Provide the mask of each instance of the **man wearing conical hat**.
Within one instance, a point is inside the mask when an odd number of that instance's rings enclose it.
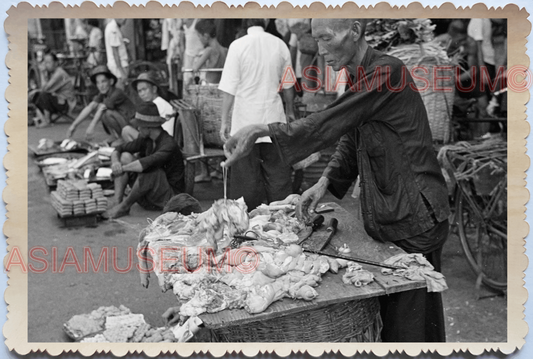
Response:
[[[124,127],[128,125],[131,119],[134,115],[134,104],[126,95],[123,91],[115,86],[117,79],[109,70],[106,65],[99,65],[90,71],[90,79],[96,86],[99,92],[93,99],[81,112],[69,128],[66,137],[71,138],[79,125],[85,120],[94,112],[93,118],[86,131],[85,137],[89,142],[93,139],[96,126],[101,121],[106,132],[111,135],[113,141],[117,140],[122,141],[121,134]]]
[[[130,208],[136,203],[147,210],[162,210],[168,200],[177,194],[184,192],[184,163],[182,155],[177,143],[161,126],[166,120],[160,116],[156,105],[152,101],[137,105],[135,116],[131,123],[139,132],[139,136],[134,140],[117,146],[111,156],[115,188],[115,195],[114,199],[117,204],[101,215],[105,218],[118,218],[129,214]],[[129,183],[131,190],[129,195],[124,198],[124,190]]]

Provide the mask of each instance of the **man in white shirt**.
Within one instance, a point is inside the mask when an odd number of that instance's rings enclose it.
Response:
[[[152,71],[140,73],[132,83],[132,87],[136,90],[139,97],[143,102],[153,102],[157,107],[160,116],[167,121],[161,125],[164,131],[173,137],[174,135],[175,115],[175,111],[171,104],[159,95],[161,90],[159,86],[155,75]],[[134,127],[127,125],[122,131],[122,138],[126,139],[127,142],[137,138],[139,132]]]
[[[105,29],[105,42],[107,61],[107,65],[109,69],[117,78],[117,82],[116,86],[123,89],[128,76],[128,71],[129,61],[126,47],[120,27],[124,25],[127,19],[111,19]]]
[[[487,67],[492,80],[494,76],[495,54],[494,48],[492,44],[492,24],[490,19],[486,18],[476,18],[470,20],[467,29],[467,34],[475,40],[478,50],[478,63]]]
[[[235,40],[229,48],[219,87],[223,94],[221,139],[225,142],[228,137],[247,125],[254,124],[265,124],[277,122],[287,123],[282,100],[278,91],[282,77],[287,67],[291,65],[291,56],[286,44],[280,39],[264,31],[265,19],[246,19],[247,35]],[[231,167],[229,186],[229,198],[243,197],[250,211],[265,201],[270,202],[286,198],[291,192],[291,167],[282,162],[276,149],[269,137],[258,138],[252,153]],[[283,92],[287,110],[287,117],[294,119],[293,103],[294,97],[292,84],[284,84]]]
[[[103,50],[103,31],[99,28],[99,24],[97,19],[85,19],[85,26],[86,30],[89,34],[89,39],[87,45],[89,50],[89,54],[87,58],[87,62],[92,66],[96,66],[99,65],[102,57],[101,51]]]

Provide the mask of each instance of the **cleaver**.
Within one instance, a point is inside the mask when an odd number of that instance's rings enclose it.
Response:
[[[307,224],[306,222],[306,227],[298,233],[299,240],[296,244],[300,245],[310,237],[314,231],[315,231],[323,224],[324,220],[324,216],[320,215],[315,215]]]
[[[308,240],[301,244],[305,251],[306,250],[321,251],[326,248],[329,243],[336,232],[337,231],[338,221],[336,218],[331,218],[327,223],[325,230],[314,231]]]

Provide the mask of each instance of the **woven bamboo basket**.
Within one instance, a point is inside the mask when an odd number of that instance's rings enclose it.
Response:
[[[421,90],[420,93],[427,111],[429,123],[434,142],[446,144],[450,141],[451,133],[451,121],[453,106],[455,87],[453,64],[444,51],[439,45],[432,43],[401,45],[390,50],[388,54],[402,60],[411,73],[413,66],[420,66],[428,69],[427,73],[420,71],[416,71],[417,77],[424,78],[430,83],[429,87],[425,90]],[[415,78],[415,82],[420,90],[427,85],[424,80]],[[437,76],[441,78],[447,78],[444,80],[435,81],[435,70],[438,69]],[[442,91],[435,88],[435,84],[440,88],[445,88],[451,91]],[[449,69],[444,68],[449,65]]]
[[[248,324],[232,326],[211,330],[212,340],[220,342],[377,342],[381,341],[380,335],[382,327],[382,323],[379,311],[379,303],[376,297],[366,299],[356,300],[332,305],[278,318],[255,322]]]
[[[202,123],[204,145],[207,147],[222,147],[223,143],[219,135],[221,127],[222,94],[218,89],[218,85],[208,84],[210,85],[191,85],[187,87],[188,93],[184,93],[184,98],[195,107],[198,109]]]

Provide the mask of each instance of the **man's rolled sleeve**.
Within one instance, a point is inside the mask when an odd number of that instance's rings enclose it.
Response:
[[[468,36],[472,37],[475,41],[482,41],[483,39],[483,20],[478,18],[473,18],[475,19],[471,19],[467,28],[467,32]]]
[[[292,68],[292,64],[290,52],[288,48],[283,43],[281,51],[282,60],[281,77],[283,79],[284,76],[287,70],[287,69]],[[283,89],[288,89],[293,87],[294,86],[294,82],[288,81],[283,81]],[[293,72],[294,74],[294,69]]]
[[[122,41],[118,28],[114,28],[109,37],[108,36],[109,44],[113,47],[120,47],[122,43]]]
[[[120,154],[124,152],[127,152],[132,154],[135,153],[143,151],[144,147],[144,143],[143,138],[139,137],[138,138],[132,141],[125,143],[122,144],[116,147],[114,151]]]

